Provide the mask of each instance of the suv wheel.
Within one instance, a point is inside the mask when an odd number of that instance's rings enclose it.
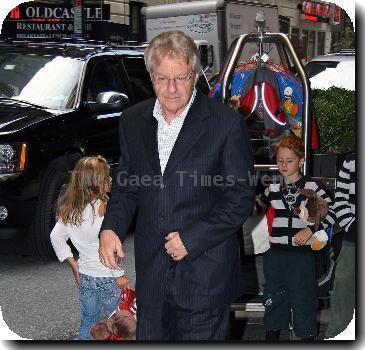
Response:
[[[33,253],[37,256],[47,260],[53,260],[56,258],[50,239],[50,234],[55,224],[56,208],[57,200],[63,185],[65,185],[69,177],[69,171],[71,171],[80,157],[79,153],[57,158],[50,163],[43,176],[40,187],[38,203],[34,219],[30,231],[30,243]]]

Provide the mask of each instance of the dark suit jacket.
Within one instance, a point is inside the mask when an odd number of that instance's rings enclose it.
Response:
[[[155,99],[147,100],[124,111],[120,121],[120,141],[121,153],[119,167],[113,183],[111,196],[101,230],[112,229],[123,241],[135,209],[138,205],[138,214],[135,236],[136,289],[139,310],[149,308],[160,309],[163,303],[167,272],[172,260],[165,250],[165,235],[177,229],[189,255],[176,264],[173,285],[173,293],[181,306],[196,309],[204,309],[228,304],[240,294],[242,283],[237,236],[237,232],[252,210],[254,195],[248,178],[253,166],[251,145],[244,119],[235,111],[219,102],[213,101],[198,93],[188,113],[167,164],[163,177],[161,175],[157,145],[157,121],[152,115]]]

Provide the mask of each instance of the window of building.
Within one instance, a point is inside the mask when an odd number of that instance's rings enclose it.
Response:
[[[309,58],[313,58],[315,55],[315,45],[316,33],[315,31],[311,31],[309,32],[308,45],[307,56],[309,56]]]
[[[290,28],[290,18],[286,16],[279,15],[279,20],[280,32],[282,33],[289,34]]]
[[[302,30],[301,33],[302,50],[300,59],[306,59],[306,58],[308,54],[308,30]]]
[[[293,46],[297,54],[300,59],[304,58],[306,54],[305,55],[305,51],[306,45],[305,47],[304,42],[301,38],[300,40],[299,32],[299,28],[291,28],[291,33],[290,38]]]
[[[318,35],[317,40],[317,55],[323,55],[325,50],[325,32],[318,32],[317,35]]]

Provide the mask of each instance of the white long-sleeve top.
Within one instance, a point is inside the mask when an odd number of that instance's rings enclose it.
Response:
[[[50,235],[52,245],[58,258],[61,262],[69,257],[73,257],[70,247],[66,242],[69,238],[76,249],[78,250],[79,254],[78,264],[80,273],[94,277],[118,277],[124,275],[124,270],[116,270],[105,267],[100,261],[98,252],[99,244],[98,234],[103,220],[103,217],[98,216],[98,211],[101,201],[97,200],[94,205],[95,211],[95,215],[93,213],[91,204],[88,204],[83,211],[83,220],[80,226],[76,226],[68,224],[66,225],[59,221],[57,222]]]

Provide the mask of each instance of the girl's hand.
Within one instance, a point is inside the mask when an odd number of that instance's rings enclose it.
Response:
[[[78,267],[77,265],[77,269],[72,269],[74,275],[75,281],[77,285],[78,288],[80,288],[80,276]]]
[[[70,257],[66,259],[67,262],[71,268],[74,275],[75,281],[77,285],[78,288],[80,288],[80,280],[79,267],[77,263],[73,257]]]
[[[122,276],[116,278],[116,282],[118,286],[120,289],[124,289],[131,288],[129,282],[129,281],[126,277]]]
[[[312,236],[312,231],[308,228],[304,228],[306,229],[302,229],[295,235],[293,240],[296,245],[305,245],[305,244]]]

